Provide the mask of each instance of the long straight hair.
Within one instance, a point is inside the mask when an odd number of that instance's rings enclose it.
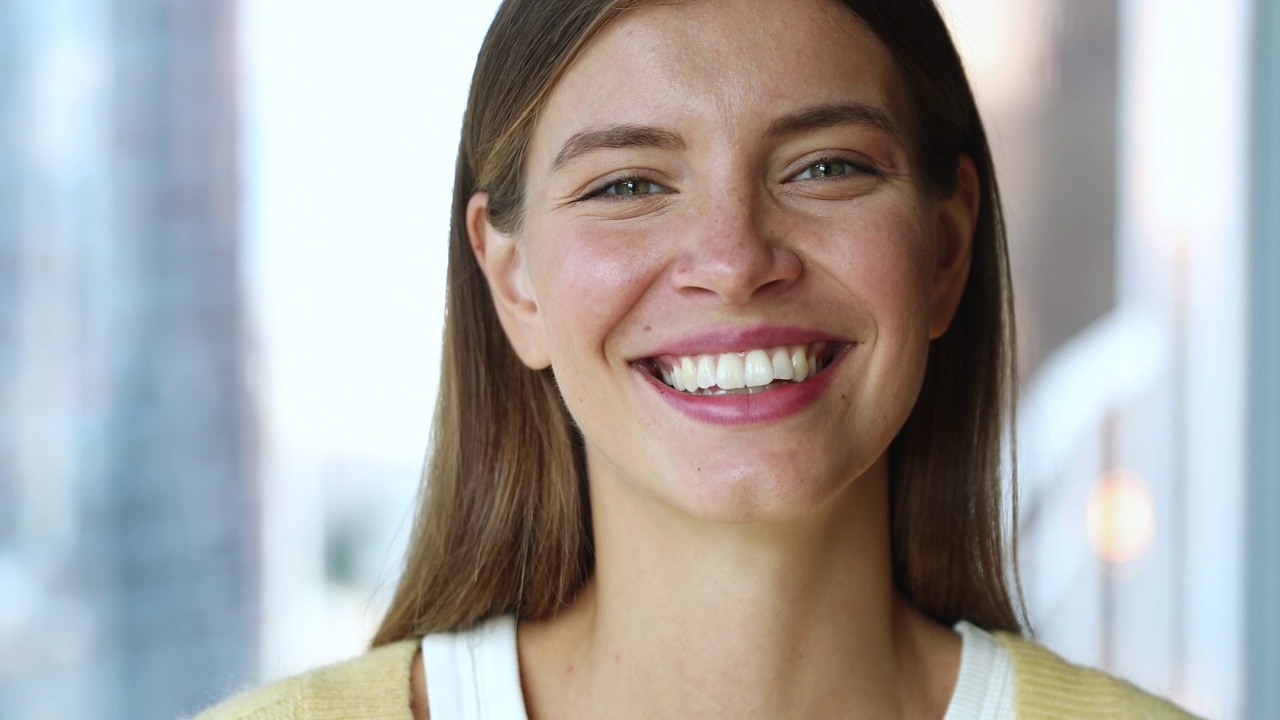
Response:
[[[524,160],[537,118],[560,77],[602,28],[642,0],[506,0],[498,11],[478,57],[463,125],[454,183],[442,370],[430,450],[405,568],[391,604],[372,642],[375,646],[435,632],[462,629],[500,613],[528,620],[549,617],[569,603],[593,571],[594,557],[583,448],[550,370],[532,371],[516,357],[498,321],[487,285],[470,248],[465,222],[467,203],[476,191],[489,193],[488,222],[507,233],[518,229],[522,217]],[[940,198],[955,192],[959,155],[972,157],[980,178],[982,204],[976,227],[970,277],[949,331],[931,343],[925,379],[916,406],[890,447],[890,512],[894,581],[906,598],[925,613],[948,626],[962,618],[989,629],[1019,631],[1022,625],[1007,581],[1002,499],[1001,440],[1016,378],[1012,299],[1005,234],[990,149],[958,53],[932,0],[840,0],[891,50],[906,84],[916,120],[915,156],[929,190]],[[1016,492],[1010,510],[1016,525]]]

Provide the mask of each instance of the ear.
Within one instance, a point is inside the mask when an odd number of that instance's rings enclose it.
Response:
[[[487,216],[488,194],[481,192],[473,195],[468,202],[466,222],[470,245],[480,268],[487,280],[499,319],[511,345],[522,361],[531,369],[542,370],[550,366],[546,337],[539,306],[528,275],[522,251],[514,236],[501,232],[490,225]]]
[[[935,339],[944,334],[951,323],[967,284],[972,257],[974,236],[982,200],[979,179],[975,164],[970,156],[962,153],[958,159],[956,188],[951,196],[940,201],[938,205],[938,227],[930,318],[930,338]]]

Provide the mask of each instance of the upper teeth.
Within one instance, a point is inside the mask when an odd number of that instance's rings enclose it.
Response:
[[[656,363],[664,383],[678,390],[694,393],[711,388],[730,390],[767,386],[777,380],[803,381],[818,371],[822,355],[827,349],[827,343],[820,342],[807,346],[785,346],[728,353],[679,356],[664,356],[657,359]]]

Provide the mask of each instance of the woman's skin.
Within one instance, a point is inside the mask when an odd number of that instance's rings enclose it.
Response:
[[[471,240],[514,348],[534,368],[552,367],[568,407],[584,436],[594,525],[595,575],[569,608],[550,620],[519,625],[522,686],[531,718],[617,718],[942,717],[956,680],[960,637],[914,610],[892,585],[886,450],[916,401],[930,340],[946,331],[967,277],[979,193],[973,165],[962,157],[954,196],[931,197],[914,167],[914,118],[891,54],[859,20],[829,0],[698,0],[644,5],[606,28],[557,85],[534,132],[525,170],[526,200],[522,225],[509,235],[487,225],[483,192],[467,208]],[[756,394],[706,398],[668,387],[652,368],[690,357],[808,344],[826,341],[828,366],[814,377]]]

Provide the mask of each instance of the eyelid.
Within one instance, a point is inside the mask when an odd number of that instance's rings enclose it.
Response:
[[[845,178],[870,176],[877,177],[884,177],[885,171],[877,163],[858,153],[843,151],[826,151],[805,157],[798,163],[792,166],[792,170],[787,174],[785,182],[794,182],[801,181],[798,176],[808,170],[820,164],[843,163],[853,168],[854,172],[847,173],[842,175],[824,178],[806,178],[802,180],[827,181],[837,181]]]
[[[588,188],[575,198],[574,203],[588,200],[608,197],[621,198],[644,198],[656,195],[664,195],[673,192],[671,188],[664,184],[652,179],[652,175],[636,171],[624,171],[604,178],[588,186]],[[631,196],[614,194],[610,194],[606,192],[610,187],[627,182],[647,182],[662,191]]]
[[[883,177],[890,173],[889,169],[863,152],[844,149],[829,149],[810,152],[793,161],[788,166],[784,182],[799,182],[795,177],[816,165],[824,163],[844,163],[852,167],[852,172],[829,178],[803,178],[807,179],[823,179],[823,181],[836,181],[847,176],[852,177]]]

